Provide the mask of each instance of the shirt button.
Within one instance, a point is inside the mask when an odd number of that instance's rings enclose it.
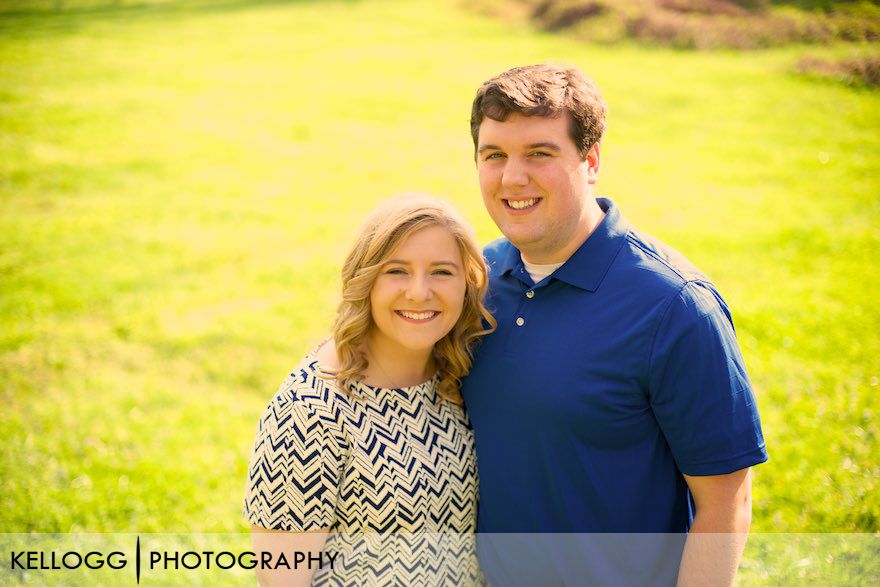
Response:
[[[525,292],[525,296],[529,299],[530,299],[534,298],[535,294],[536,293],[532,290],[528,290],[530,291]]]
[[[520,317],[518,317],[515,322],[517,326],[523,326],[525,322],[524,318]]]

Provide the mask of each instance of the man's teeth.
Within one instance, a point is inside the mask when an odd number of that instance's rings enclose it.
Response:
[[[410,319],[417,320],[426,320],[432,317],[438,313],[433,311],[419,312],[414,312],[400,311],[399,313],[405,317]]]
[[[537,198],[529,198],[531,199],[519,200],[507,200],[509,206],[514,209],[522,209],[530,207],[536,204],[538,200]]]

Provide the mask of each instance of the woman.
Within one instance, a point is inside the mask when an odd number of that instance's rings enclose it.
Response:
[[[291,567],[294,551],[325,554],[320,564],[257,574],[263,584],[278,579],[285,584],[469,584],[481,580],[473,546],[477,493],[477,476],[472,434],[462,406],[458,383],[470,368],[472,344],[494,328],[494,321],[481,302],[487,286],[485,265],[471,229],[446,203],[426,196],[403,196],[388,201],[369,217],[342,269],[343,294],[331,338],[307,356],[286,379],[261,419],[250,465],[244,515],[252,525],[256,549],[285,554]]]

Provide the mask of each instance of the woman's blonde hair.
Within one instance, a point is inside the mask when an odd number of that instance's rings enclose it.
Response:
[[[434,345],[434,357],[439,378],[439,396],[461,404],[460,379],[470,371],[474,343],[480,337],[494,330],[496,322],[482,303],[487,289],[487,269],[472,228],[450,205],[436,198],[415,193],[390,198],[371,214],[365,223],[342,268],[342,300],[338,308],[333,334],[338,360],[338,368],[334,377],[345,391],[353,381],[361,380],[369,362],[362,346],[373,325],[370,296],[373,285],[383,266],[397,246],[412,234],[427,227],[440,226],[447,229],[456,241],[463,261],[466,287],[461,315],[451,331]]]

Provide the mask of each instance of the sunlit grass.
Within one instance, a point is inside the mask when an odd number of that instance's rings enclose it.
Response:
[[[880,313],[875,306],[880,248],[880,94],[790,74],[803,50],[691,53],[628,46],[596,48],[470,15],[439,1],[379,2],[239,2],[175,5],[77,3],[9,4],[0,12],[0,394],[0,529],[7,531],[234,531],[245,527],[238,515],[256,419],[283,376],[326,332],[336,303],[338,269],[355,226],[381,198],[402,191],[426,191],[449,198],[473,221],[483,242],[498,235],[480,203],[467,124],[471,95],[482,80],[512,65],[553,59],[575,62],[596,78],[611,107],[599,192],[614,198],[632,222],[678,247],[714,278],[730,303],[757,392],[772,461],[755,469],[755,531],[877,531],[880,527],[880,471],[875,399],[880,388]]]

